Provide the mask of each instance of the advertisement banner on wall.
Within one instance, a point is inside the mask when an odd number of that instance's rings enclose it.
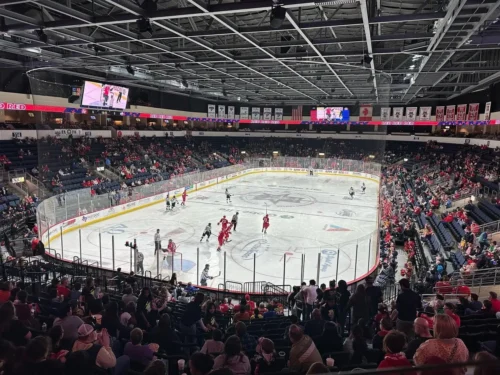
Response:
[[[381,120],[384,121],[390,121],[391,117],[391,108],[389,107],[382,107],[381,110]]]
[[[393,120],[398,121],[402,121],[403,119],[403,115],[404,107],[397,107],[393,108]]]
[[[260,107],[252,107],[252,120],[259,120],[260,118]]]
[[[221,118],[226,118],[225,107],[225,105],[218,105],[218,117]]]
[[[419,119],[422,121],[430,121],[431,119],[431,114],[432,108],[430,107],[420,107],[419,110]]]
[[[279,121],[283,120],[283,108],[275,108],[275,120],[281,120]]]
[[[371,121],[373,117],[373,108],[371,104],[369,105],[360,105],[360,112],[359,121]]]
[[[491,100],[490,102],[486,102],[485,107],[484,120],[490,120],[491,108]]]
[[[471,121],[475,121],[479,120],[479,103],[471,103],[469,105],[468,120]]]
[[[208,108],[207,115],[209,118],[215,118],[216,116],[216,105],[214,104],[208,104]]]
[[[263,115],[263,120],[272,120],[272,108],[264,108]]]
[[[406,119],[409,121],[415,121],[417,116],[417,107],[407,107],[406,110]]]
[[[443,106],[437,106],[436,109],[436,121],[440,122],[445,120],[445,107]]]
[[[249,117],[249,107],[240,107],[240,119],[248,119]]]
[[[455,121],[455,114],[456,106],[454,105],[450,105],[452,106],[446,106],[446,115],[445,120],[448,121]]]
[[[230,119],[234,119],[235,117],[235,107],[233,106],[228,106],[228,114],[227,118]]]
[[[456,119],[458,121],[463,121],[467,120],[467,104],[462,104],[457,106],[457,110]]]

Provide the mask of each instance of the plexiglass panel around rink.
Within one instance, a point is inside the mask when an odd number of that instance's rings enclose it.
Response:
[[[205,172],[198,172],[135,188],[130,196],[127,190],[92,197],[88,188],[54,196],[42,201],[38,208],[38,220],[42,240],[51,256],[67,260],[112,269],[120,268],[125,272],[132,271],[149,276],[167,279],[175,272],[179,280],[202,284],[200,276],[205,266],[210,266],[206,286],[215,287],[225,283],[228,289],[262,292],[264,288],[289,288],[311,278],[325,284],[331,279],[351,281],[362,277],[376,267],[379,251],[378,247],[379,191],[380,164],[375,162],[321,158],[278,157],[270,159],[250,159],[241,164]],[[219,251],[218,237],[223,224],[217,224],[224,216],[230,221],[238,213],[237,225]],[[171,197],[175,195],[178,201],[174,209],[166,209],[166,193]],[[160,229],[161,249],[155,252],[154,234]],[[201,237],[209,222],[213,232],[209,239]],[[176,253],[166,252],[170,239],[176,244]],[[263,221],[267,214],[270,226],[264,231]],[[185,204],[181,205],[184,190],[187,195]],[[134,252],[132,244],[136,244],[138,250]]]

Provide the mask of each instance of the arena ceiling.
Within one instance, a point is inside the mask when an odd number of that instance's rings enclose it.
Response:
[[[6,67],[29,69],[49,67],[54,71],[90,79],[106,80],[120,84],[202,97],[214,100],[249,101],[256,104],[336,104],[351,103],[355,100],[384,104],[409,104],[424,100],[445,100],[486,87],[500,78],[500,28],[497,23],[500,11],[500,1],[494,0],[276,0],[286,11],[280,29],[271,28],[270,21],[273,0],[157,0],[92,0],[0,0],[1,53],[0,63]]]

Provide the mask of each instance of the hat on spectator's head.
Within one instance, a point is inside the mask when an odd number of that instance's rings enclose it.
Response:
[[[80,338],[88,336],[92,333],[94,332],[94,328],[92,325],[88,324],[83,324],[79,327],[78,331],[78,335]]]

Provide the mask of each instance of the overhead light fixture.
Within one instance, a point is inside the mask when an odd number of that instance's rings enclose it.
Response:
[[[44,43],[47,44],[48,40],[48,36],[44,33],[43,29],[38,29],[40,30],[35,30],[35,34],[36,33],[39,40]]]
[[[370,160],[371,159],[374,159],[375,157],[375,155],[369,155]]]
[[[141,18],[136,21],[136,24],[138,28],[141,35],[146,38],[151,38],[153,32],[149,19],[143,18]]]
[[[241,154],[246,154],[246,151],[241,151]]]
[[[415,61],[423,57],[423,55],[417,54],[416,54],[412,56],[412,60]]]
[[[323,1],[315,1],[314,5],[315,4],[317,6],[336,6],[348,4],[353,4],[357,2],[357,0],[327,0]]]
[[[281,7],[282,6],[275,6],[277,7],[272,7],[270,15],[270,24],[271,28],[276,29],[280,29],[284,21],[286,14],[286,9]]]
[[[404,162],[407,162],[408,160],[408,158],[404,158]]]
[[[412,70],[415,69],[416,66],[414,65],[412,65],[408,68]]]
[[[129,66],[126,66],[126,70],[129,74],[134,75],[135,75],[135,72],[132,66],[131,65],[127,65]]]

